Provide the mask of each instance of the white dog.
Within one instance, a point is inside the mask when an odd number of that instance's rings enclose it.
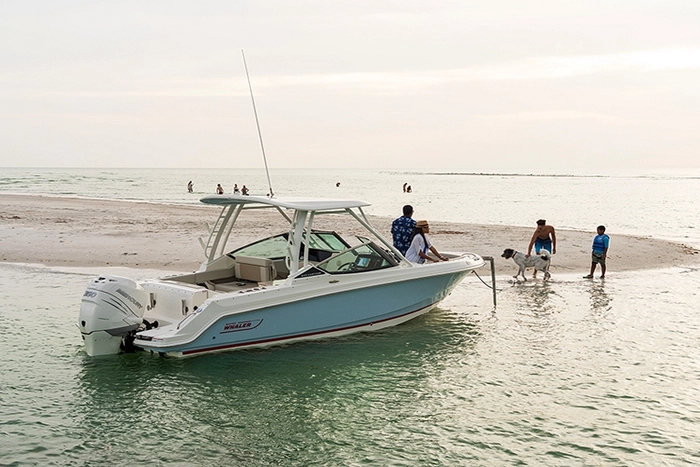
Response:
[[[532,267],[536,270],[544,272],[544,280],[548,280],[550,277],[549,269],[551,261],[551,254],[543,248],[538,254],[527,257],[524,253],[518,252],[510,248],[505,250],[501,256],[507,259],[512,258],[519,268],[518,273],[514,276],[517,280],[518,276],[522,276],[523,280],[527,281],[524,273],[526,268]]]

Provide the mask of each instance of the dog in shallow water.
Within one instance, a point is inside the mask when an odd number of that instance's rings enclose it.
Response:
[[[523,253],[509,248],[504,250],[503,254],[501,256],[506,259],[512,258],[513,260],[519,268],[518,273],[513,277],[518,280],[518,276],[522,276],[523,280],[527,281],[524,273],[526,268],[531,267],[544,273],[544,280],[548,280],[550,277],[549,269],[551,262],[551,255],[547,250],[543,249],[537,254],[528,257]]]

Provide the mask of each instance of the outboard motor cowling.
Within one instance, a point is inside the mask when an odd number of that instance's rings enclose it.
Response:
[[[141,286],[131,279],[117,276],[109,276],[105,275],[94,279],[88,286],[82,298],[78,322],[88,355],[92,356],[118,354],[123,339],[128,333],[135,330],[142,324],[144,313],[149,303],[149,294]]]

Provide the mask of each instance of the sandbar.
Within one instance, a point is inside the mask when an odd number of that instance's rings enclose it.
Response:
[[[213,225],[221,208],[207,205],[181,205],[34,195],[0,194],[0,262],[42,264],[48,266],[99,267],[120,267],[193,271],[204,261],[204,253],[197,236],[206,240],[208,235],[207,224]],[[431,240],[439,251],[468,251],[495,258],[496,275],[514,275],[517,269],[512,260],[506,260],[500,256],[506,247],[525,252],[534,228],[511,226],[440,222],[438,212],[431,222]],[[608,259],[608,275],[621,271],[666,268],[680,266],[697,266],[700,262],[700,251],[686,245],[661,239],[608,233],[612,239]],[[557,229],[557,253],[552,260],[551,273],[588,273],[593,232]],[[286,230],[286,226],[277,212],[272,210],[253,211],[236,225],[236,246]],[[393,218],[369,216],[372,225],[386,237],[390,239],[390,226]],[[341,221],[321,216],[315,227],[335,229]],[[362,229],[350,233],[362,235]]]

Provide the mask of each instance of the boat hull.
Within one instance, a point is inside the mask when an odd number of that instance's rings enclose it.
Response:
[[[212,301],[201,314],[183,322],[179,329],[181,336],[186,336],[187,342],[175,335],[168,337],[155,331],[151,337],[146,333],[136,336],[135,345],[154,352],[182,356],[285,344],[301,341],[335,337],[360,332],[377,330],[403,323],[429,311],[450,293],[454,288],[473,268],[406,280],[399,279],[378,284],[370,279],[364,286],[354,284],[345,286],[335,281],[338,288],[319,295],[317,284],[260,291],[250,296],[250,303],[243,303],[242,296]],[[218,317],[205,324],[207,314]],[[251,307],[250,311],[240,311],[241,307]]]

